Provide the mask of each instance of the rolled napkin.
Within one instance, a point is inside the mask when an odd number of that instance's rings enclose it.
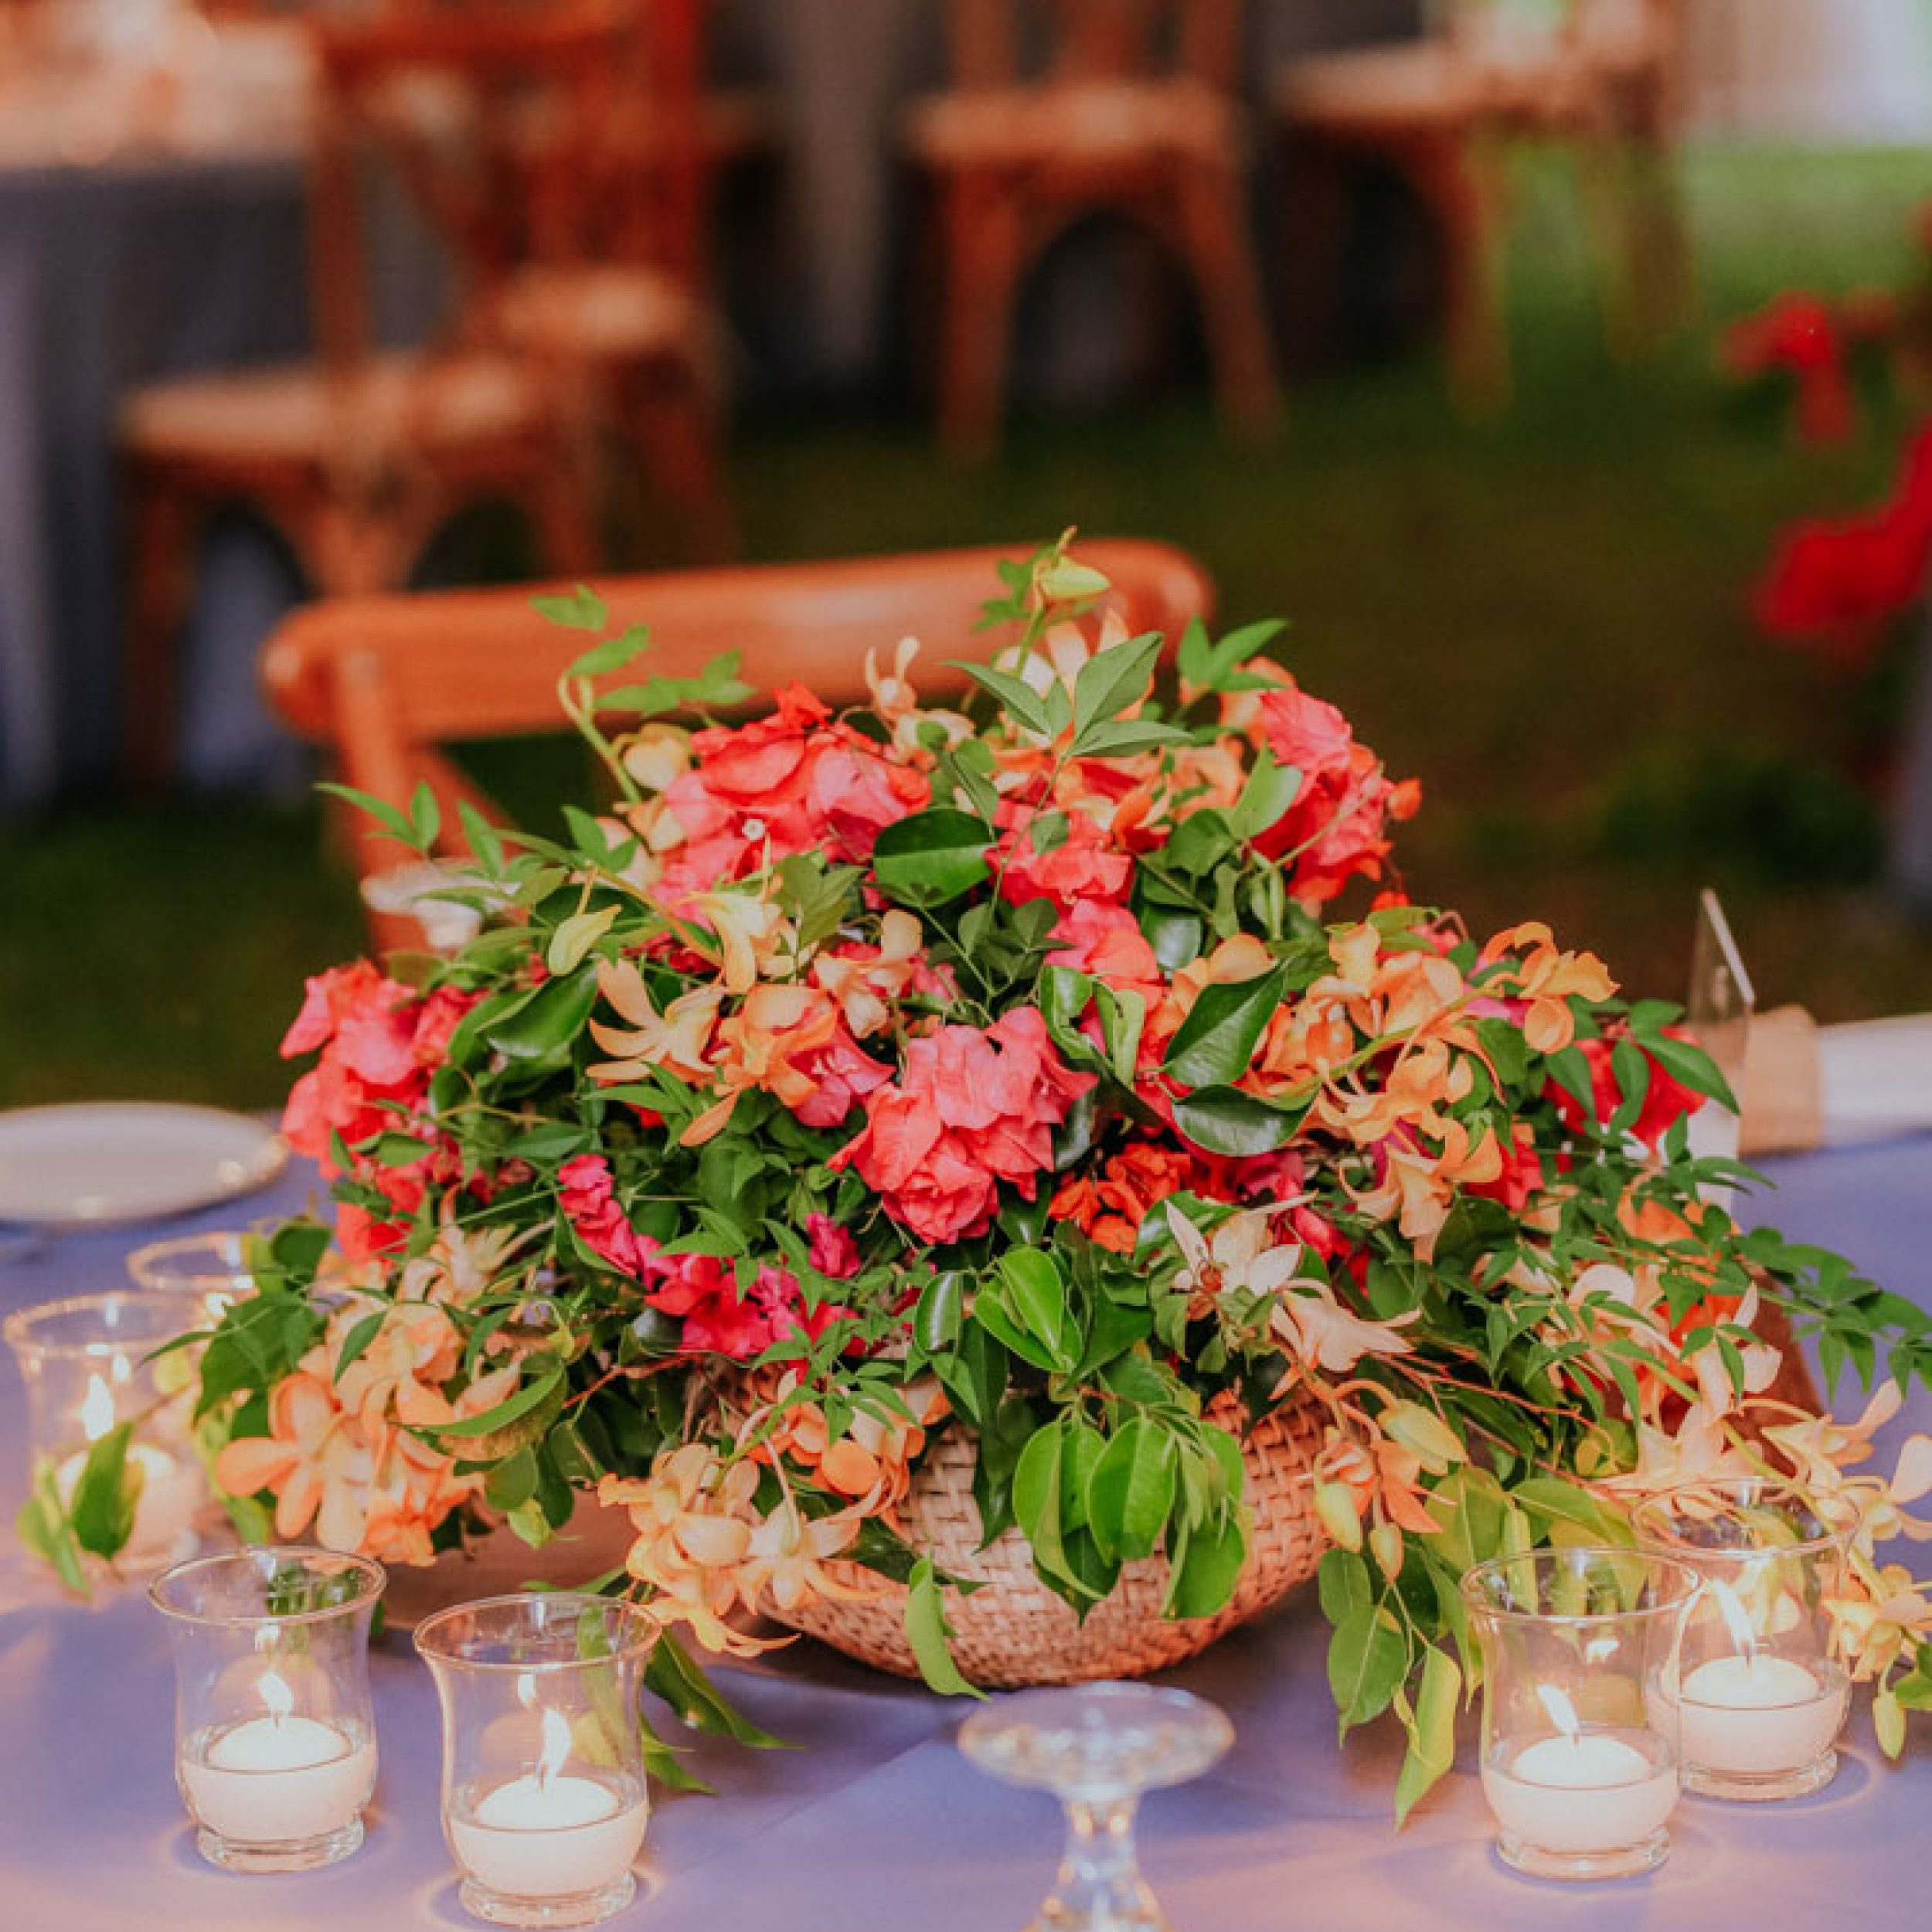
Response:
[[[1800,1006],[1784,1006],[1753,1016],[1750,1026],[1740,1093],[1743,1108],[1739,1150],[1746,1156],[1825,1146],[1843,1146],[1932,1129],[1932,1012],[1819,1027]]]
[[[1741,1107],[1738,1151],[1746,1158],[1766,1153],[1798,1151],[1817,1146],[1823,1136],[1825,1114],[1819,1046],[1820,1029],[1804,1008],[1789,1004],[1752,1015],[1749,1026],[1739,1095]]]

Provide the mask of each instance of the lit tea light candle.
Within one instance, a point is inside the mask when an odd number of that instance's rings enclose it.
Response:
[[[358,1817],[373,1791],[377,1757],[372,1740],[332,1723],[293,1714],[294,1692],[277,1672],[263,1672],[258,1687],[267,1713],[206,1736],[198,1753],[183,1755],[177,1768],[183,1794],[198,1821],[235,1843],[260,1846],[317,1839],[342,1829]]]
[[[452,1811],[447,1826],[451,1848],[458,1862],[478,1883],[498,1894],[529,1899],[558,1898],[600,1889],[627,1872],[643,1842],[648,1818],[647,1800],[594,1777],[563,1774],[572,1747],[570,1722],[560,1712],[549,1708],[541,1713],[542,1747],[536,1770],[494,1786],[465,1811]]]
[[[1764,1652],[1749,1614],[1735,1590],[1715,1580],[1709,1586],[1738,1649],[1735,1655],[1711,1658],[1684,1674],[1675,1698],[1681,1715],[1683,1757],[1688,1766],[1745,1777],[1776,1774],[1811,1764],[1832,1746],[1842,1726],[1849,1692],[1845,1674],[1823,1658],[1810,1664]]]
[[[1640,1843],[1664,1826],[1679,1795],[1677,1774],[1652,1734],[1641,1731],[1583,1730],[1570,1699],[1560,1689],[1544,1685],[1537,1692],[1558,1733],[1535,1740],[1481,1767],[1485,1795],[1504,1831],[1546,1852],[1579,1855],[1600,1854]]]
[[[151,1444],[131,1440],[124,1465],[129,1478],[138,1484],[130,1536],[121,1555],[127,1560],[138,1561],[180,1554],[192,1542],[192,1523],[204,1495],[204,1481],[199,1466]],[[100,1375],[92,1374],[78,1412],[82,1434],[89,1447],[68,1455],[55,1470],[56,1489],[63,1510],[70,1508],[93,1445],[111,1432],[119,1421],[111,1386]],[[116,1357],[117,1380],[127,1379],[126,1363]]]

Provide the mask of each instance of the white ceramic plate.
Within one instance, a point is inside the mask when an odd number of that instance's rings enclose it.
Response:
[[[274,1179],[287,1162],[288,1148],[274,1131],[250,1116],[208,1107],[164,1103],[108,1102],[49,1106],[0,1112],[0,1220],[52,1226],[114,1226],[181,1213],[245,1194]]]

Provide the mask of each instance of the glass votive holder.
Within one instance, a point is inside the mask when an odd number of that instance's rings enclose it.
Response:
[[[1649,1693],[1674,1658],[1680,1628],[1699,1587],[1698,1573],[1681,1560],[1625,1549],[1580,1546],[1498,1558],[1475,1566],[1463,1579],[1462,1592],[1483,1658],[1481,1781],[1498,1827],[1497,1850],[1506,1864],[1534,1876],[1590,1880],[1641,1872],[1659,1865],[1668,1852],[1668,1820],[1679,1797],[1679,1753],[1674,1711]]]
[[[1838,1590],[1857,1519],[1856,1507],[1842,1498],[1813,1498],[1775,1479],[1750,1477],[1685,1484],[1645,1500],[1631,1513],[1641,1543],[1688,1563],[1707,1584],[1686,1622],[1679,1662],[1659,1681],[1659,1695],[1679,1709],[1685,1787],[1703,1794],[1739,1800],[1772,1800],[1804,1794],[1827,1784],[1837,1770],[1836,1743],[1849,1702],[1849,1675],[1835,1654],[1827,1601]]]
[[[172,1237],[143,1245],[127,1255],[128,1273],[138,1286],[145,1290],[191,1294],[200,1298],[208,1323],[216,1321],[229,1307],[255,1293],[255,1281],[247,1258],[247,1234],[225,1230]]]
[[[257,1546],[181,1563],[155,1580],[149,1596],[168,1620],[176,1672],[176,1777],[202,1856],[220,1867],[244,1872],[304,1871],[332,1863],[351,1854],[363,1842],[363,1814],[376,1784],[377,1753],[368,1679],[367,1649],[372,1616],[386,1580],[382,1565],[368,1558],[303,1546]]]
[[[206,1325],[199,1298],[179,1293],[118,1291],[58,1301],[15,1312],[0,1328],[18,1361],[27,1394],[32,1495],[72,1515],[80,1546],[137,1569],[158,1566],[192,1554],[198,1543],[196,1519],[210,1493],[192,1442],[193,1371],[189,1351],[155,1352]],[[127,1538],[117,1551],[104,1548],[105,1512],[76,1497],[91,1458],[113,1449],[124,1424],[127,1428],[118,1488],[108,1499],[128,1516]]]
[[[434,1675],[443,1715],[442,1808],[446,1838],[461,1876],[461,1902],[474,1917],[498,1925],[553,1927],[590,1924],[621,1909],[635,1893],[631,1866],[645,1838],[649,1805],[638,1731],[638,1702],[642,1670],[658,1634],[655,1621],[633,1604],[562,1590],[508,1595],[450,1607],[419,1624],[413,1640]]]

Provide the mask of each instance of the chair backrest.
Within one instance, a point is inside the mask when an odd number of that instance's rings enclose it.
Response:
[[[950,0],[949,33],[954,82],[962,89],[1002,89],[1036,82],[1070,83],[1187,77],[1230,92],[1237,85],[1240,65],[1240,0],[1046,0],[1038,5],[1023,0]]]
[[[427,781],[441,803],[446,833],[456,831],[457,800],[492,808],[441,748],[461,741],[560,730],[556,682],[588,642],[583,633],[549,625],[533,611],[527,587],[329,600],[294,612],[268,641],[260,672],[273,709],[301,736],[332,749],[345,782],[406,809],[419,781]],[[921,641],[913,682],[928,700],[959,696],[970,682],[948,660],[985,661],[1005,641],[998,631],[976,630],[983,604],[1000,588],[995,565],[1024,549],[993,546],[839,560],[632,575],[594,583],[615,625],[645,624],[653,642],[641,668],[648,673],[689,676],[722,651],[740,651],[743,681],[766,692],[795,679],[835,706],[863,701],[865,655],[875,648],[884,663],[902,636]],[[1077,554],[1111,581],[1107,603],[1135,632],[1161,630],[1173,641],[1190,618],[1212,614],[1212,580],[1196,560],[1171,546],[1138,539],[1083,542]],[[403,850],[378,831],[361,832],[356,861],[365,879],[394,866]],[[379,946],[414,944],[411,921],[378,915],[371,920]],[[460,834],[444,842],[450,853],[461,852]]]
[[[458,338],[486,331],[504,280],[531,257],[573,260],[584,251],[583,192],[597,131],[611,119],[611,97],[634,26],[623,0],[562,0],[546,6],[493,0],[431,5],[427,0],[389,0],[369,18],[321,18],[312,25],[318,96],[311,159],[311,296],[320,357],[329,368],[352,369],[371,353],[373,333],[366,267],[366,196],[378,168],[399,182],[447,250],[457,284],[447,328]]]

